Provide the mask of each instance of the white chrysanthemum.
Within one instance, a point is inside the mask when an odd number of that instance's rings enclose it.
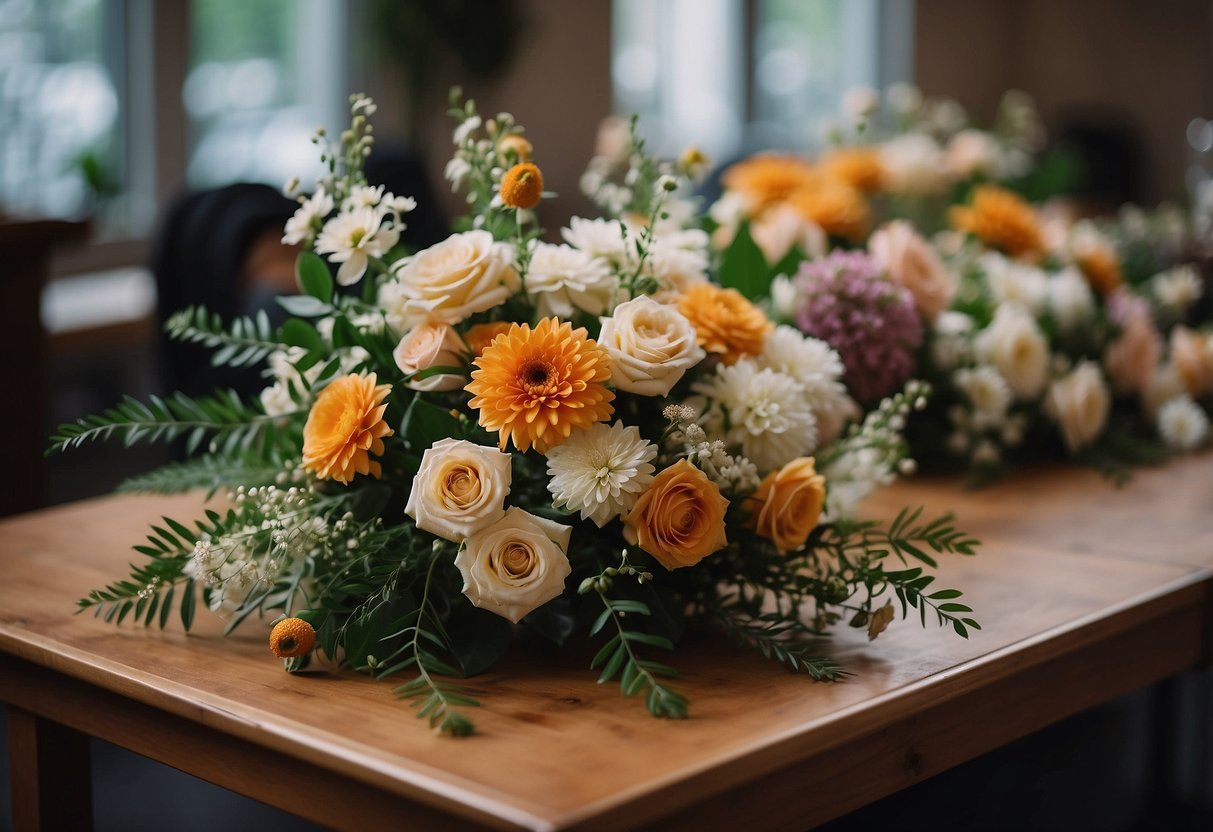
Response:
[[[1095,311],[1095,299],[1088,283],[1079,270],[1073,267],[1067,267],[1049,279],[1047,286],[1049,308],[1061,329],[1068,332],[1086,324],[1092,319]]]
[[[768,368],[791,377],[804,394],[806,401],[816,417],[837,417],[850,412],[852,405],[844,384],[840,380],[846,370],[837,352],[824,341],[806,336],[791,326],[780,325],[766,338],[762,353],[755,359],[760,368]]]
[[[614,518],[630,510],[640,495],[652,481],[655,467],[651,464],[657,453],[657,447],[641,437],[638,428],[617,421],[609,427],[603,423],[597,423],[584,430],[576,431],[563,443],[549,450],[547,454],[549,479],[548,487],[556,507],[580,512],[582,519],[591,519],[600,528]]]
[[[310,238],[320,223],[334,208],[334,203],[331,196],[326,193],[323,188],[318,188],[311,197],[302,202],[294,214],[286,223],[282,242],[287,245],[295,245],[301,243]]]
[[[752,360],[744,359],[730,366],[719,366],[715,374],[693,386],[694,391],[709,398],[714,404],[705,414],[705,426],[711,435],[722,436],[728,444],[742,447],[744,454],[763,472],[778,468],[791,460],[809,453],[817,444],[817,420],[800,386],[788,375],[768,368],[760,369]]]
[[[1048,279],[1043,271],[1033,266],[1015,261],[995,252],[989,252],[982,255],[978,261],[984,273],[986,283],[996,304],[1018,303],[1035,315],[1041,313],[1048,296]]]
[[[1209,433],[1209,420],[1202,408],[1186,395],[1180,395],[1165,403],[1158,411],[1158,426],[1159,432],[1167,446],[1173,449],[1183,451],[1192,450],[1205,442]]]
[[[978,413],[998,421],[1005,415],[1013,400],[1013,392],[1006,381],[995,368],[988,365],[982,365],[977,367],[958,370],[953,377],[954,384],[964,393]]]
[[[570,245],[594,257],[603,257],[614,263],[621,263],[626,258],[629,236],[624,225],[616,220],[573,217],[568,227],[561,230],[562,237]]]
[[[526,290],[541,317],[554,316],[570,321],[578,310],[593,315],[599,315],[606,312],[618,283],[606,261],[564,244],[558,245],[539,243],[534,248],[525,283]]]
[[[1155,275],[1151,280],[1151,286],[1155,297],[1161,306],[1181,313],[1186,312],[1189,306],[1199,299],[1202,293],[1202,285],[1196,267],[1191,264],[1184,264]]]
[[[889,465],[885,455],[875,448],[862,447],[845,451],[820,472],[825,475],[828,485],[824,516],[830,520],[855,517],[859,503],[879,486],[893,483],[896,474]]]
[[[316,253],[327,254],[330,261],[341,264],[336,279],[340,285],[347,286],[356,283],[363,275],[368,267],[369,257],[383,257],[399,240],[399,230],[389,225],[383,225],[384,213],[376,208],[357,208],[340,214],[325,224],[316,242]]]

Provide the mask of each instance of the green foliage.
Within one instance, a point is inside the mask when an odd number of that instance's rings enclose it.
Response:
[[[211,363],[215,366],[248,367],[261,363],[271,352],[280,349],[281,345],[265,312],[260,310],[254,318],[240,317],[225,325],[221,316],[210,313],[203,307],[189,307],[172,315],[165,324],[165,330],[172,339],[188,343],[197,343],[215,350],[211,357]]]
[[[749,299],[754,300],[766,296],[770,288],[771,272],[763,254],[750,235],[748,222],[742,222],[732,242],[724,252],[718,274],[719,284],[727,288],[734,288]]]
[[[314,253],[309,251],[305,251],[300,253],[296,261],[296,273],[298,285],[303,292],[327,304],[332,302],[334,289],[333,279],[324,260]]]
[[[816,654],[814,642],[806,643],[803,638],[818,636],[795,618],[790,618],[780,612],[752,614],[746,612],[743,605],[734,597],[713,606],[714,619],[729,637],[742,644],[757,650],[765,657],[783,665],[793,672],[805,673],[818,681],[837,681],[852,674],[831,658]]]
[[[239,454],[229,455],[216,454],[200,456],[181,462],[171,463],[149,472],[126,479],[116,489],[121,493],[146,493],[175,494],[205,489],[208,501],[217,491],[236,483],[249,487],[272,484],[283,470],[283,462],[272,459],[264,460]]]

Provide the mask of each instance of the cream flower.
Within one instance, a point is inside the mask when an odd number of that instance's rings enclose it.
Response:
[[[1051,384],[1045,402],[1046,413],[1059,424],[1064,442],[1072,454],[1096,440],[1104,429],[1110,411],[1111,397],[1097,364],[1085,360],[1067,375]]]
[[[657,454],[656,446],[641,437],[638,428],[616,421],[612,426],[598,423],[572,434],[568,441],[550,450],[547,455],[549,480],[548,487],[556,507],[580,512],[582,519],[591,519],[600,528],[614,518],[630,510],[639,496],[651,483],[655,469],[651,463]]]
[[[612,380],[618,389],[644,396],[665,396],[687,370],[703,360],[707,354],[698,345],[696,331],[688,319],[675,308],[663,305],[646,296],[642,296],[616,306],[613,317],[603,319],[598,343],[611,357]]]
[[[1048,279],[1047,288],[1048,306],[1061,331],[1070,332],[1089,323],[1095,313],[1095,298],[1084,276],[1075,267],[1067,267]]]
[[[447,438],[437,442],[423,454],[420,468],[414,479],[405,512],[415,519],[418,527],[453,542],[460,542],[474,533],[494,523],[504,516],[504,500],[510,491],[512,479],[510,456],[495,449],[463,440]]]
[[[903,134],[887,141],[879,147],[880,160],[888,190],[893,193],[918,195],[939,193],[947,187],[949,182],[940,147],[928,134],[910,132]]]
[[[721,437],[729,444],[741,446],[744,454],[762,473],[778,468],[790,460],[807,454],[817,445],[817,421],[802,391],[791,376],[769,369],[760,369],[751,359],[743,359],[732,365],[720,365],[714,375],[696,383],[692,389],[715,403],[704,414],[704,424],[710,434]]]
[[[370,257],[383,257],[399,240],[399,230],[392,226],[382,224],[386,214],[378,208],[362,207],[343,212],[325,223],[316,241],[316,253],[327,254],[330,261],[341,264],[336,277],[338,283],[343,286],[353,285],[366,273]]]
[[[847,393],[845,386],[840,380],[846,371],[838,353],[825,342],[802,334],[792,326],[780,325],[767,337],[761,354],[754,359],[759,369],[766,368],[788,375],[802,392],[818,423],[820,441],[825,442],[833,438],[834,431],[825,431],[826,424],[840,426],[855,415],[857,406]]]
[[[1000,144],[988,133],[974,129],[966,129],[954,135],[949,141],[944,153],[944,164],[954,177],[964,179],[976,176],[992,179],[1001,179],[1008,173]]]
[[[587,219],[573,216],[568,227],[561,230],[562,238],[571,246],[584,252],[593,257],[602,257],[617,265],[622,263],[626,260],[630,237],[625,226],[617,220],[599,219]]]
[[[795,247],[799,247],[801,251],[811,259],[823,256],[827,247],[826,233],[815,223],[803,217],[801,213],[789,205],[781,204],[763,213],[752,222],[749,230],[752,238],[762,252],[768,264],[773,266],[781,261]]]
[[[1050,359],[1047,341],[1032,316],[1017,304],[1005,304],[999,307],[991,324],[976,336],[975,345],[977,356],[985,363],[991,364],[1008,383],[1018,399],[1023,400],[1035,398],[1045,389]]]
[[[292,217],[286,222],[282,243],[288,245],[297,245],[312,237],[323,220],[334,208],[333,198],[321,187],[309,198],[303,201]]]
[[[978,367],[958,370],[953,377],[954,383],[966,396],[977,413],[996,423],[1004,417],[1013,400],[1012,390],[1003,377],[991,366],[983,365]]]
[[[1042,311],[1048,296],[1048,279],[1044,272],[1034,266],[1011,259],[997,252],[987,252],[977,260],[983,270],[986,283],[994,299],[998,304],[1017,303],[1023,306],[1034,315]]]
[[[969,360],[972,350],[972,339],[975,323],[969,315],[959,312],[950,310],[942,313],[935,321],[930,342],[930,349],[933,361],[940,369],[949,370]]]
[[[1209,420],[1203,409],[1184,394],[1165,403],[1158,411],[1158,426],[1159,432],[1167,446],[1175,450],[1186,451],[1192,450],[1204,443],[1209,433]]]
[[[1118,394],[1143,393],[1149,389],[1163,353],[1163,341],[1147,311],[1130,316],[1116,340],[1109,344],[1104,354],[1104,365]]]
[[[934,321],[938,315],[949,307],[957,289],[957,280],[945,267],[933,247],[915,231],[912,225],[905,221],[894,221],[874,233],[869,241],[869,252],[880,267],[885,270],[893,282],[906,288],[913,296],[919,312],[926,321]]]
[[[1187,390],[1182,377],[1174,365],[1169,362],[1163,362],[1156,370],[1152,377],[1151,382],[1142,395],[1142,406],[1145,414],[1152,422],[1156,422],[1158,413],[1162,406],[1172,399],[1182,395],[1187,395]]]
[[[433,367],[453,367],[466,366],[468,359],[468,349],[456,331],[448,323],[428,322],[414,328],[402,339],[393,352],[395,362],[402,372],[409,376]],[[436,374],[423,379],[411,379],[407,383],[410,388],[421,391],[449,391],[461,388],[467,383],[467,376],[455,374]]]
[[[476,230],[457,234],[396,264],[396,280],[385,283],[379,300],[394,328],[403,332],[428,319],[456,324],[473,314],[500,305],[520,288],[520,278],[512,263],[512,251],[509,245],[495,242],[489,231]]]
[[[1213,391],[1213,333],[1203,333],[1182,325],[1172,328],[1169,344],[1171,360],[1192,397],[1199,398]]]
[[[578,311],[598,316],[607,310],[618,283],[606,261],[569,246],[538,243],[533,251],[526,278],[526,290],[541,317],[554,316],[571,321]]]
[[[538,607],[559,596],[564,591],[564,583],[571,571],[567,551],[572,529],[567,526],[531,514],[517,507],[511,507],[498,521],[470,536],[456,557],[455,564],[464,579],[463,592],[475,606],[491,611],[515,623]]]
[[[1202,284],[1196,267],[1192,264],[1183,264],[1155,275],[1150,281],[1152,291],[1160,306],[1181,314],[1186,313],[1187,309],[1202,295]]]

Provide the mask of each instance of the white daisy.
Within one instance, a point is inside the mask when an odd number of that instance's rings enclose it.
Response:
[[[349,194],[343,202],[342,207],[344,211],[350,211],[359,208],[373,208],[379,205],[384,195],[384,186],[354,185],[350,190]]]
[[[752,360],[744,359],[731,366],[719,366],[714,376],[695,384],[692,389],[711,400],[714,405],[706,409],[704,424],[710,435],[722,436],[728,444],[741,447],[745,456],[762,471],[769,471],[780,467],[790,460],[807,454],[817,444],[817,421],[800,386],[787,374],[767,368],[759,369]]]
[[[1158,426],[1159,432],[1167,446],[1173,449],[1185,451],[1194,449],[1204,443],[1209,434],[1209,419],[1202,409],[1186,394],[1171,399],[1158,409]]]
[[[302,202],[294,214],[286,223],[282,243],[289,245],[296,245],[310,238],[323,220],[334,208],[333,199],[322,188],[318,188],[311,197]]]
[[[549,450],[547,454],[549,480],[548,489],[552,493],[554,507],[580,512],[582,519],[591,519],[600,528],[616,517],[630,510],[640,495],[652,482],[655,469],[651,463],[657,454],[657,447],[641,437],[638,428],[617,421],[609,427],[603,423],[597,423],[586,429],[574,432],[565,442]]]
[[[381,225],[385,215],[379,210],[372,208],[358,208],[338,215],[325,224],[316,242],[316,253],[328,254],[330,262],[341,263],[336,279],[340,285],[347,286],[356,283],[368,269],[369,257],[383,257],[399,240],[399,230],[390,225]]]
[[[534,248],[525,283],[526,290],[540,315],[544,317],[554,315],[565,320],[571,320],[577,310],[597,316],[606,312],[618,283],[606,261],[564,244],[558,245],[539,243]]]

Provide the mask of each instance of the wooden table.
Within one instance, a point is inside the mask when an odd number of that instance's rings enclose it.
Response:
[[[265,627],[253,622],[225,641],[217,621],[202,614],[193,634],[114,627],[70,612],[75,598],[121,573],[147,522],[161,514],[189,517],[197,498],[119,497],[81,503],[0,522],[0,699],[9,705],[16,828],[66,828],[87,776],[84,734],[97,736],[275,806],[339,829],[381,828],[385,821],[412,829],[467,827],[554,829],[647,828],[804,828],[835,817],[1091,706],[1204,663],[1210,644],[1210,568],[1213,564],[1213,455],[1144,473],[1123,492],[1081,470],[1034,471],[984,492],[962,492],[953,480],[915,479],[876,497],[876,509],[912,502],[956,509],[966,528],[989,540],[978,557],[947,559],[940,580],[965,589],[985,628],[966,641],[906,620],[873,642],[844,627],[833,652],[859,675],[842,684],[816,684],[708,636],[693,637],[676,656],[693,717],[683,723],[653,720],[612,686],[597,686],[582,656],[517,649],[498,671],[471,681],[484,706],[476,715],[478,736],[455,741],[430,732],[380,683],[349,672],[290,677],[265,650]]]

